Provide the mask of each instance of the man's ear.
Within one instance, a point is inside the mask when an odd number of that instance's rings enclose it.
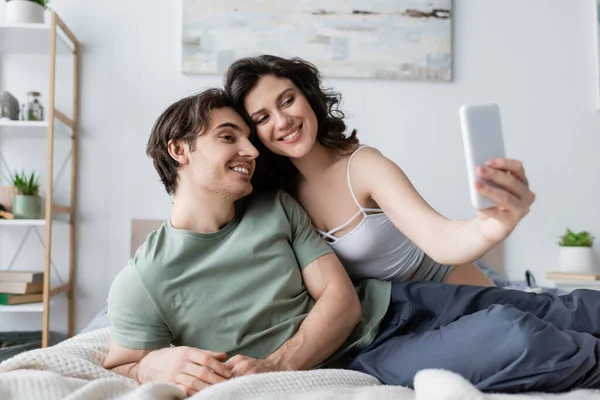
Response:
[[[168,151],[171,157],[181,165],[187,164],[189,161],[187,150],[187,146],[185,145],[183,141],[174,141],[172,138],[168,143]]]

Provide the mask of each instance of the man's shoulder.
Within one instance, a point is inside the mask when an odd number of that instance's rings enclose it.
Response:
[[[152,267],[154,265],[158,263],[164,263],[167,255],[165,249],[169,239],[167,223],[166,222],[161,225],[161,227],[149,233],[143,244],[137,249],[133,257],[130,261],[130,265],[135,267],[140,272]]]
[[[270,212],[283,209],[287,201],[287,197],[292,197],[284,191],[279,189],[279,190],[267,190],[251,194],[245,199],[246,213],[266,212]]]

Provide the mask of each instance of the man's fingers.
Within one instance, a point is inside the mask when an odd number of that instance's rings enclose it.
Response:
[[[198,392],[194,390],[187,387],[187,386],[179,384],[174,384],[179,388],[185,393],[186,397],[189,397]]]
[[[212,355],[215,354],[220,355],[225,353],[217,353],[199,350],[191,353],[190,352],[189,359],[191,362],[200,366],[205,366],[212,370],[223,378],[227,379],[231,377],[231,368],[225,364],[220,361]]]
[[[225,362],[225,365],[231,369],[235,367],[241,362],[247,359],[246,358],[246,357],[241,355],[237,355],[235,356],[234,356]]]
[[[174,383],[179,386],[185,391],[188,396],[191,395],[188,393],[194,393],[199,391],[211,385],[205,382],[204,382],[198,378],[184,373],[180,373],[174,378]]]
[[[206,350],[198,350],[218,360],[222,361],[226,359],[227,358],[227,354],[223,352],[214,352]]]
[[[199,379],[204,382],[208,384],[215,384],[220,383],[225,381],[231,377],[231,372],[227,369],[225,373],[229,374],[229,376],[225,377],[219,372],[215,371],[208,367],[199,365],[194,363],[190,361],[184,368],[184,372],[189,375]]]

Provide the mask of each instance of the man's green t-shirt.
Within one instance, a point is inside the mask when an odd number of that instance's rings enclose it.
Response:
[[[284,191],[245,198],[237,204],[235,218],[219,231],[208,234],[176,229],[168,221],[150,235],[112,284],[108,299],[108,311],[111,322],[111,337],[119,346],[134,349],[151,349],[183,345],[219,352],[226,352],[230,357],[239,354],[256,358],[266,358],[295,334],[315,303],[303,281],[302,270],[318,258],[333,251],[315,232],[308,216],[298,203]],[[389,305],[391,283],[366,279],[357,288],[363,311],[363,319],[346,342],[329,361],[362,349],[372,342]]]

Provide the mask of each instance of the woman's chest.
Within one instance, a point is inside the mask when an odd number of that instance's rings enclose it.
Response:
[[[356,227],[362,220],[364,216],[360,212],[361,206],[367,208],[376,208],[377,204],[372,200],[362,184],[352,182],[352,192],[349,185],[345,174],[332,174],[321,177],[318,181],[314,181],[309,184],[301,184],[297,194],[297,199],[306,211],[317,229],[327,232],[340,227],[345,226],[334,234],[334,236],[341,237]]]

